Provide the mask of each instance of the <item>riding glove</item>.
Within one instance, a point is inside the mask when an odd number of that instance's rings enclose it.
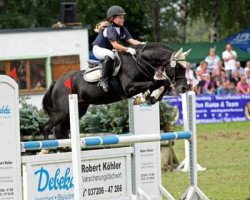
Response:
[[[135,49],[128,47],[127,51],[125,51],[131,54],[131,55],[135,55],[136,53]]]

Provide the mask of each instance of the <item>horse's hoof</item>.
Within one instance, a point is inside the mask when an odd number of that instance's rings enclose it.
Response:
[[[136,97],[134,101],[133,105],[138,105],[142,104],[146,102],[146,99],[142,97]]]
[[[48,154],[49,152],[49,150],[45,149],[41,149],[41,151],[37,154],[39,155]]]
[[[133,105],[140,105],[140,101],[137,97],[136,99],[134,99]]]
[[[146,105],[153,105],[157,102],[156,98],[152,97],[149,99],[148,99],[146,103],[148,104]]]

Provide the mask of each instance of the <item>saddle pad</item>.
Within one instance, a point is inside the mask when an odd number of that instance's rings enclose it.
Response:
[[[83,79],[88,82],[98,82],[101,76],[101,67],[97,67],[90,69],[86,70],[83,74]]]

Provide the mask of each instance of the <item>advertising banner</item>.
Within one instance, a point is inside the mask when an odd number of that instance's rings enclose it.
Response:
[[[82,194],[83,199],[89,200],[108,199],[127,199],[131,198],[131,189],[127,188],[131,185],[130,158],[130,151],[122,149],[118,149],[114,154],[109,150],[103,150],[105,154],[111,156],[104,159],[102,158],[95,158],[95,156],[100,157],[100,151],[96,150],[92,150],[92,158],[88,159],[82,157],[81,168]],[[66,160],[72,155],[68,154],[58,156],[51,154],[52,155],[34,156],[33,159],[28,156],[23,158],[24,166],[23,164],[24,186],[24,199],[29,200],[74,200],[74,190],[73,192],[74,185],[71,160]],[[126,153],[119,153],[123,150]]]
[[[203,95],[196,97],[196,113],[197,123],[210,123],[223,122],[246,121],[250,121],[250,95],[227,95],[223,96],[217,95]],[[163,100],[168,102],[175,107],[176,111],[176,120],[178,124],[183,124],[182,111],[182,105],[180,96],[175,97],[171,97],[165,96]]]
[[[0,75],[0,139],[0,144],[2,151],[0,151],[0,200],[14,200],[21,199],[21,170],[20,147],[20,139],[19,116],[19,110],[18,87],[15,81],[11,78],[6,76]]]
[[[225,42],[230,43],[247,52],[250,53],[250,28],[248,28],[239,33],[233,35],[229,37],[224,40]]]

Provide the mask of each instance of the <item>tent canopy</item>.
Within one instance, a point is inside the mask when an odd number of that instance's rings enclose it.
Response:
[[[216,50],[216,55],[218,55],[222,60],[222,53],[225,49],[226,43],[222,41],[214,43],[192,42],[194,43],[172,43],[166,44],[169,46],[177,50],[183,47],[184,52],[185,51],[189,49],[192,49],[190,53],[187,58],[187,62],[188,61],[192,63],[199,63],[203,60],[208,56],[208,52],[210,48],[215,48]],[[242,61],[249,61],[250,59],[250,53],[247,53],[238,48],[233,45],[233,48],[236,52],[238,57],[237,60]]]
[[[223,40],[226,42],[236,46],[246,52],[250,53],[250,27],[246,29],[229,37]]]

